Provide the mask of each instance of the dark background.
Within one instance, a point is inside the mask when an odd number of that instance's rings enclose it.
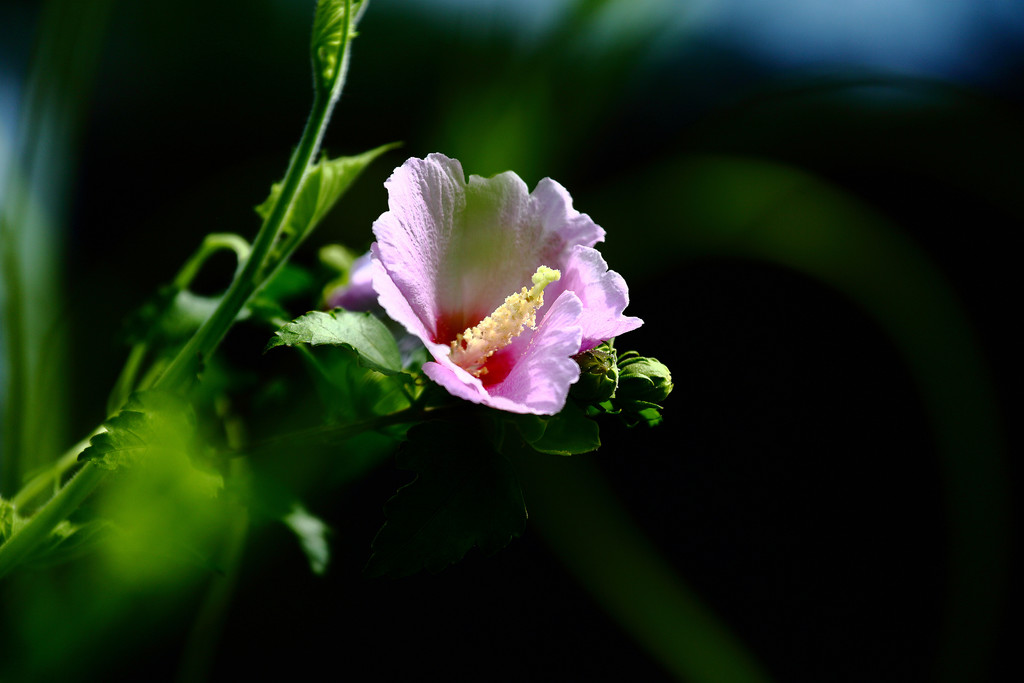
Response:
[[[769,23],[735,3],[569,3],[562,14],[375,0],[361,26],[346,89],[324,144],[330,154],[354,153],[396,139],[406,144],[371,168],[296,259],[313,265],[316,245],[339,241],[363,250],[387,198],[381,182],[408,156],[438,151],[460,159],[469,174],[516,170],[531,187],[544,175],[557,179],[609,234],[601,252],[630,285],[631,308],[646,324],[619,343],[665,361],[677,385],[655,430],[605,424],[602,449],[577,467],[588,478],[593,464],[625,510],[679,577],[777,681],[1011,680],[1021,671],[1006,630],[1017,618],[1019,556],[1011,545],[1009,501],[1020,479],[1011,413],[1011,323],[1019,310],[1012,239],[1023,216],[1022,13],[977,2],[948,17],[925,2],[893,3],[893,17],[867,3],[847,18],[815,14],[816,3],[782,2]],[[68,433],[80,436],[102,419],[106,393],[124,359],[119,322],[172,275],[208,231],[256,232],[253,208],[282,173],[311,101],[306,46],[312,2],[113,3],[95,48],[96,66],[69,149],[63,257],[70,373]],[[525,535],[491,558],[476,552],[439,575],[373,581],[360,575],[387,497],[410,476],[388,465],[341,489],[320,494],[308,505],[332,526],[333,563],[325,577],[315,577],[284,527],[265,526],[250,540],[211,676],[232,677],[242,670],[304,678],[320,666],[352,678],[483,680],[669,680],[669,675],[561,562],[534,507]],[[190,584],[165,599],[124,608],[92,627],[81,619],[25,661],[50,659],[50,675],[92,680],[173,675],[200,589]],[[38,13],[34,3],[4,3],[0,71],[14,84],[29,70]],[[243,332],[226,345],[258,366],[260,334]],[[20,646],[51,628],[41,615],[21,632]],[[949,642],[946,621],[976,637]]]

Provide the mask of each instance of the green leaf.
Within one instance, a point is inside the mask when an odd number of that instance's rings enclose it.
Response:
[[[314,78],[317,89],[321,91],[330,91],[341,68],[342,57],[346,42],[350,41],[354,34],[355,22],[355,11],[361,3],[351,0],[319,0],[315,16],[311,40],[311,53],[314,69]]]
[[[346,347],[334,347],[318,354],[314,358],[311,353],[303,358],[311,376],[329,420],[344,424],[358,422],[393,413],[409,407],[410,403],[423,389],[416,385],[413,376],[405,373],[386,375],[368,367],[357,353]]]
[[[282,345],[292,346],[302,343],[313,345],[344,345],[356,351],[366,366],[385,374],[394,374],[402,372],[401,356],[395,339],[382,322],[370,314],[351,312],[338,309],[330,312],[312,311],[281,327],[267,345],[267,350]]]
[[[302,297],[308,297],[315,289],[315,279],[309,270],[289,262],[285,264],[275,273],[274,277],[261,287],[255,298],[268,300],[279,304]]]
[[[356,156],[331,159],[325,158],[311,166],[294,202],[291,212],[281,230],[279,239],[270,257],[270,264],[276,263],[293,250],[315,227],[345,193],[370,163],[383,153],[396,147],[399,143],[390,143]],[[282,184],[276,182],[272,187],[269,197],[254,209],[264,220],[268,218],[280,197]]]
[[[103,468],[115,470],[144,458],[158,457],[163,454],[178,456],[183,453],[191,456],[199,451],[194,414],[188,402],[173,393],[151,390],[133,394],[121,411],[103,424],[106,430],[91,438],[90,445],[79,456],[79,461],[92,461]]]
[[[341,275],[345,276],[347,282],[347,276],[355,260],[358,258],[359,254],[340,244],[329,244],[319,248],[318,257],[320,263]]]
[[[291,318],[286,306],[288,302],[298,300],[308,303],[314,287],[314,276],[307,270],[291,263],[284,263],[268,282],[247,302],[242,313],[276,326],[276,320]],[[244,319],[241,313],[237,319]]]
[[[409,440],[398,453],[399,467],[416,471],[419,475],[413,482],[401,488],[385,505],[386,522],[375,538],[366,571],[372,575],[403,576],[423,570],[436,572],[461,559],[474,545],[489,553],[496,552],[524,530],[527,516],[521,489],[510,462],[490,446],[489,439],[474,426],[461,423],[436,421],[419,425],[408,432]]]
[[[520,430],[534,449],[543,453],[559,455],[570,455],[590,452],[600,448],[599,425],[587,416],[586,411],[573,401],[568,401],[560,413],[544,420],[545,428],[539,437],[534,436],[537,432]]]
[[[547,425],[547,419],[538,415],[528,414],[509,414],[504,416],[507,421],[515,425],[524,439],[531,443],[540,439],[543,435]]]
[[[282,522],[295,534],[310,564],[311,571],[315,574],[322,575],[326,570],[329,560],[329,547],[327,541],[327,536],[330,531],[329,527],[320,519],[311,515],[300,503],[295,502],[287,515],[282,518]]]

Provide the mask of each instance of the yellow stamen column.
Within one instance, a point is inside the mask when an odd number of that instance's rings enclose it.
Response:
[[[506,346],[528,326],[533,330],[536,326],[536,312],[543,304],[543,292],[547,285],[560,279],[560,271],[541,265],[532,277],[533,287],[529,290],[524,286],[520,292],[509,295],[501,306],[478,324],[459,334],[451,344],[451,360],[477,377],[486,374],[485,362],[493,354]]]

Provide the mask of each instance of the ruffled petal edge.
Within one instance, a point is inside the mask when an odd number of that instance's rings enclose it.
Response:
[[[556,296],[563,291],[573,291],[582,300],[583,310],[579,323],[583,331],[580,352],[589,350],[602,342],[639,327],[644,323],[640,318],[623,314],[629,302],[628,288],[623,278],[617,272],[609,270],[607,263],[598,251],[590,247],[575,246],[565,264],[561,280],[549,286],[549,291]]]

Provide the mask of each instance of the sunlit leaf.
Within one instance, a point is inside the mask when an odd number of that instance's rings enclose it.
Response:
[[[92,438],[89,446],[79,456],[79,461],[92,461],[102,467],[113,470],[130,465],[144,458],[158,457],[164,454],[195,454],[199,449],[194,415],[188,402],[174,393],[151,390],[133,394],[121,411],[104,423],[105,430]]]
[[[510,462],[491,447],[487,438],[471,425],[436,421],[423,424],[409,431],[409,440],[398,453],[399,466],[418,472],[417,479],[397,491],[385,506],[386,521],[374,541],[366,572],[374,575],[403,576],[423,570],[436,572],[459,560],[475,545],[486,552],[496,552],[524,530],[527,515],[521,489]]]
[[[356,313],[337,309],[330,312],[312,311],[281,327],[267,345],[267,350],[282,345],[292,346],[302,343],[313,345],[344,345],[356,351],[367,366],[387,375],[402,372],[401,355],[395,339],[381,321],[368,313]]]
[[[281,232],[281,236],[271,256],[271,262],[275,262],[289,252],[309,234],[351,186],[370,163],[383,153],[396,147],[398,143],[391,143],[376,148],[359,155],[332,159],[325,158],[311,167],[301,188],[294,201],[293,207]],[[270,215],[281,194],[281,183],[274,183],[268,198],[254,209],[264,220]]]

